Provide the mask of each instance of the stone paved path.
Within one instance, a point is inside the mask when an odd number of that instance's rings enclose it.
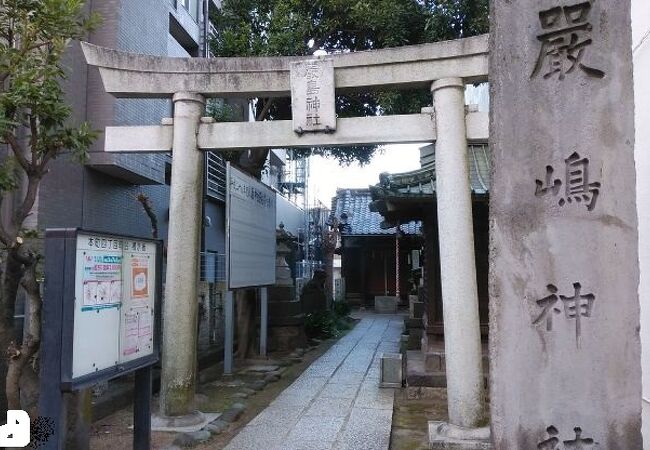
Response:
[[[277,450],[348,449],[363,450],[388,449],[389,445],[393,410],[393,389],[379,388],[379,362],[382,352],[398,352],[403,319],[399,316],[365,314],[355,328],[339,341],[317,360],[291,385],[244,428],[227,446],[226,450]]]

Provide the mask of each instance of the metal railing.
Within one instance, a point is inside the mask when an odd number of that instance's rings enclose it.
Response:
[[[296,262],[295,269],[295,277],[298,278],[311,279],[315,270],[324,270],[324,264],[319,261],[300,261]]]
[[[223,157],[214,152],[207,152],[207,165],[206,169],[207,185],[207,195],[222,201],[225,201],[226,191],[226,165]]]
[[[226,277],[226,263],[225,254],[215,252],[207,251],[205,252],[201,252],[201,281],[205,281],[210,283],[219,282],[224,282]]]

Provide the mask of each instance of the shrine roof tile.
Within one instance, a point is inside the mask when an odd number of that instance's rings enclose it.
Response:
[[[370,190],[366,188],[356,189],[337,189],[337,194],[332,201],[332,214],[343,224],[342,231],[343,235],[395,235],[396,227],[386,228],[382,228],[383,217],[378,212],[374,212],[370,210],[369,206],[372,201]],[[401,225],[401,230],[404,234],[413,235],[419,234],[421,225],[420,221],[412,221]]]

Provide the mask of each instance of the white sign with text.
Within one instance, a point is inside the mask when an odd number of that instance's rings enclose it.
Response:
[[[150,241],[105,235],[80,233],[77,238],[73,359],[72,376],[75,378],[153,354],[153,339],[154,307],[155,303],[156,245]]]
[[[322,59],[312,59],[291,63],[290,71],[293,127],[294,131],[300,134],[307,132],[334,132],[336,128],[335,93],[334,68],[332,59]]]
[[[275,284],[276,233],[276,194],[272,189],[253,178],[227,164],[227,187],[226,204],[227,276],[229,289],[260,286],[266,286]]]

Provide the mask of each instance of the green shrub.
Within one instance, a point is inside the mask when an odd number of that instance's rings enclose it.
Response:
[[[347,302],[340,302],[337,301],[333,302],[332,310],[334,314],[338,317],[348,317],[351,311],[351,308]]]
[[[319,312],[307,314],[305,321],[305,331],[308,338],[328,338],[337,336],[338,332],[334,315],[328,311],[322,311],[324,312]]]
[[[334,302],[332,310],[328,311],[324,311],[307,314],[305,321],[305,331],[308,338],[315,338],[324,339],[339,336],[342,331],[352,329],[352,322],[349,317],[350,309],[347,303],[338,302]]]

